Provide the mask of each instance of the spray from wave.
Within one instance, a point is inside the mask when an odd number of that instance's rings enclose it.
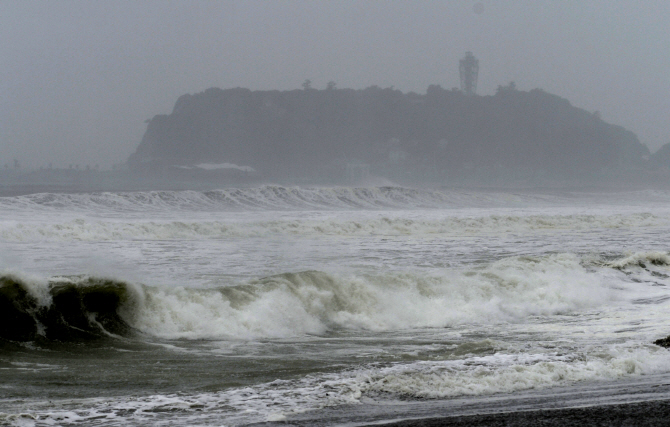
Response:
[[[619,265],[628,263],[626,257],[598,264],[571,254],[559,254],[541,257],[509,257],[484,266],[450,270],[432,274],[410,272],[375,275],[344,275],[315,271],[282,274],[218,289],[199,289],[180,287],[150,287],[106,279],[87,277],[42,281],[6,275],[0,277],[0,310],[3,328],[0,335],[7,340],[25,341],[43,338],[58,340],[81,340],[113,335],[128,336],[136,332],[167,339],[248,339],[289,337],[311,334],[321,335],[340,330],[392,331],[419,328],[441,328],[464,324],[484,324],[521,321],[529,316],[546,316],[579,312],[596,308],[613,301],[631,301],[638,295],[634,278],[629,281]],[[659,253],[634,255],[650,262],[663,258]]]

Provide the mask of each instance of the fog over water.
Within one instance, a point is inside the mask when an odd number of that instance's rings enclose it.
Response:
[[[125,161],[137,147],[146,129],[145,119],[170,112],[180,94],[200,92],[210,87],[247,87],[254,90],[297,89],[305,79],[311,79],[313,87],[323,89],[331,79],[339,87],[359,89],[374,85],[424,93],[431,83],[447,88],[459,86],[458,61],[466,51],[473,51],[480,61],[478,95],[492,95],[498,86],[514,81],[520,90],[540,88],[568,99],[577,107],[600,112],[605,121],[631,129],[653,151],[670,140],[666,119],[670,114],[670,82],[667,78],[670,46],[666,25],[670,17],[670,3],[662,1],[594,1],[584,2],[510,1],[452,2],[353,2],[261,1],[183,2],[176,1],[110,2],[61,1],[57,2],[10,1],[0,2],[0,166],[17,159],[26,167],[98,164],[103,168]]]
[[[305,426],[379,425],[437,417],[506,415],[533,418],[532,410],[553,414],[557,425],[572,424],[561,414],[593,411],[620,420],[613,407],[639,411],[634,426],[660,416],[646,407],[670,408],[670,138],[668,2],[596,1],[178,1],[4,1],[0,1],[0,425],[25,426]],[[479,65],[477,89],[460,79],[459,60]]]

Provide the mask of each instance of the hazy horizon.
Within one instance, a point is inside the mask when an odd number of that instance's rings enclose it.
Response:
[[[498,86],[514,81],[520,90],[540,88],[563,97],[579,108],[600,112],[605,121],[626,127],[653,151],[670,141],[666,123],[670,108],[670,84],[667,77],[669,41],[665,34],[670,8],[667,2],[597,1],[574,3],[539,1],[490,1],[436,2],[344,2],[316,3],[301,1],[263,2],[258,1],[198,2],[164,1],[93,3],[80,1],[44,2],[1,2],[0,8],[0,165],[17,159],[27,167],[99,164],[104,168],[126,160],[137,147],[146,128],[145,119],[170,112],[179,95],[199,92],[211,87],[245,87],[255,90],[298,88],[306,78],[319,90],[332,80],[340,87],[359,89],[373,85],[423,93],[431,83],[447,88],[459,87],[458,60],[469,50],[480,60],[478,95],[492,95]],[[483,13],[475,13],[476,3],[483,4]]]

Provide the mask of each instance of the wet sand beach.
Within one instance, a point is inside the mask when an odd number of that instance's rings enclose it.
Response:
[[[464,416],[434,418],[411,420],[381,424],[370,424],[398,427],[431,427],[482,426],[491,427],[506,426],[510,427],[523,426],[651,426],[666,426],[670,424],[670,400],[665,400],[621,404],[558,409],[526,411]]]
[[[628,380],[609,382],[593,382],[541,390],[529,390],[510,394],[464,397],[440,400],[406,401],[372,404],[368,406],[354,405],[344,408],[325,408],[319,411],[296,414],[282,421],[261,423],[253,426],[364,426],[411,427],[468,426],[669,426],[670,414],[670,377],[663,374]]]

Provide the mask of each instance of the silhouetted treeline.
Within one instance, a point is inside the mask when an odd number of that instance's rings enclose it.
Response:
[[[451,178],[486,176],[495,178],[524,179],[573,176],[594,177],[620,170],[641,168],[650,152],[631,131],[602,121],[599,115],[574,107],[566,100],[538,89],[520,92],[511,84],[499,88],[494,96],[466,96],[461,92],[430,85],[425,95],[374,86],[361,90],[329,88],[325,90],[255,91],[240,88],[223,90],[214,87],[199,94],[180,96],[171,115],[158,115],[151,119],[141,144],[128,161],[132,168],[148,170],[167,165],[224,162],[251,166],[267,177],[313,176],[322,177],[341,175],[347,164],[362,163],[369,165],[372,173],[393,178],[438,181]]]

